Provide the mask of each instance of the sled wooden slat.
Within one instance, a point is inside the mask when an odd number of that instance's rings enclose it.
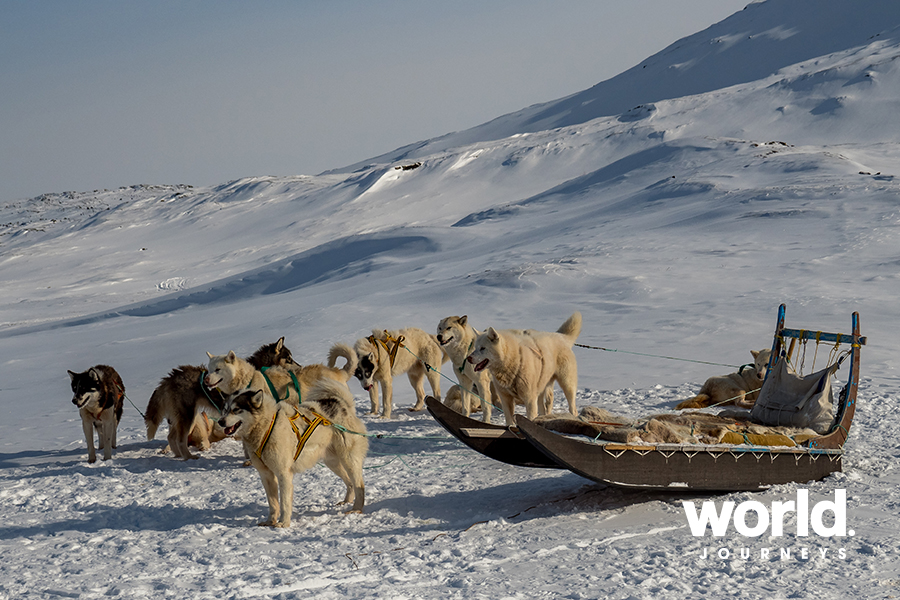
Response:
[[[454,411],[430,396],[425,401],[427,409],[435,419],[439,423],[461,442],[472,449],[494,460],[517,466],[541,468],[563,468],[524,438],[511,432],[507,427],[476,421]],[[464,430],[470,433],[476,432],[474,435],[468,435]]]
[[[795,338],[802,341],[807,340],[814,340],[822,342],[847,343],[851,343],[853,340],[852,335],[829,333],[817,331],[792,329],[784,328],[781,332],[782,337]],[[859,345],[866,345],[867,337],[860,337],[858,341]]]
[[[519,436],[507,429],[495,429],[471,428],[463,427],[459,431],[467,437],[472,438],[495,439],[501,438],[508,439],[512,438],[519,439],[523,439]]]

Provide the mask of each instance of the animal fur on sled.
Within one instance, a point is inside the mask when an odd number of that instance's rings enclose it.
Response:
[[[738,444],[748,442],[755,445],[784,445],[791,446],[817,435],[813,430],[785,427],[771,427],[755,424],[746,419],[750,415],[742,413],[721,413],[717,415],[698,412],[653,415],[639,419],[631,419],[591,406],[583,408],[578,417],[567,414],[556,414],[539,417],[534,421],[547,429],[567,434],[582,435],[603,440],[629,444],[657,444],[662,443],[685,444]]]

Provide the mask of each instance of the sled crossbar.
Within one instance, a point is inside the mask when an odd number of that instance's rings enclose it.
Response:
[[[814,340],[822,342],[830,342],[850,344],[854,342],[854,336],[849,334],[839,334],[797,329],[785,329],[780,330],[779,334],[783,337],[800,339],[801,341],[810,340]],[[859,337],[858,343],[861,345],[866,345],[866,337]]]

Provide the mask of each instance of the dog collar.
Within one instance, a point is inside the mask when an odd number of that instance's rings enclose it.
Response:
[[[466,353],[466,357],[468,357],[471,353],[472,349],[474,346],[474,339],[470,344],[468,348]],[[465,358],[458,369],[459,373],[463,373],[464,372],[465,364],[467,362]]]
[[[205,377],[208,372],[204,370],[202,370],[200,376],[198,383],[206,398],[209,400],[213,407],[221,413],[222,411],[215,402],[212,398],[207,389],[213,389],[219,393],[220,398],[222,398],[222,392],[217,388],[208,388],[205,384]]]

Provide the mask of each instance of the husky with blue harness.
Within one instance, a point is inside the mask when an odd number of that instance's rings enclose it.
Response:
[[[326,378],[316,383],[298,406],[285,402],[277,402],[267,388],[238,391],[227,400],[219,424],[226,433],[241,441],[252,465],[259,472],[267,497],[270,516],[259,525],[286,528],[290,526],[293,502],[293,475],[309,469],[321,461],[344,481],[347,491],[341,504],[352,504],[350,512],[362,513],[364,506],[363,462],[369,448],[364,425],[356,415],[353,397],[345,384]]]

